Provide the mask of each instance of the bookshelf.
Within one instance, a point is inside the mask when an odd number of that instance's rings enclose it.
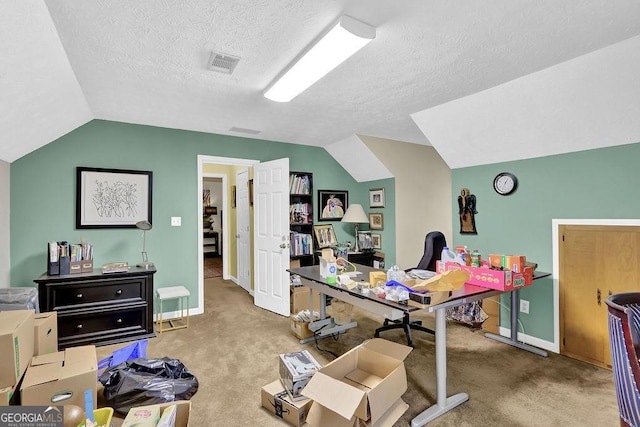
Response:
[[[313,237],[313,174],[306,172],[290,172],[289,179],[290,206],[289,211],[290,235],[290,257],[292,261],[299,260],[301,266],[308,266],[314,264]]]

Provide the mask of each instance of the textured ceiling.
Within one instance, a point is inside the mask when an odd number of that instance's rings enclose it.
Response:
[[[429,145],[431,130],[414,121],[411,115],[475,94],[640,35],[640,2],[619,0],[537,0],[453,1],[323,0],[135,0],[14,0],[3,2],[0,29],[0,159],[11,162],[94,118],[327,147],[356,134]],[[289,103],[274,103],[261,95],[272,80],[319,34],[342,14],[348,14],[377,28],[377,39]],[[216,73],[205,68],[212,49],[242,58],[232,75]],[[453,165],[447,139],[439,128],[432,143],[448,163]],[[230,131],[233,127],[259,130],[256,136]],[[484,129],[466,129],[465,136],[472,141]],[[450,127],[461,124],[449,119]]]

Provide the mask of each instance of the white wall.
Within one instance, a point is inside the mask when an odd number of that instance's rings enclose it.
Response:
[[[396,235],[396,264],[401,268],[414,267],[422,256],[424,249],[424,238],[429,231],[440,231],[444,233],[448,243],[453,241],[452,227],[451,170],[433,147],[414,144],[360,135],[361,139],[392,173],[395,177]]]
[[[10,286],[10,163],[0,160],[0,288],[5,288]]]

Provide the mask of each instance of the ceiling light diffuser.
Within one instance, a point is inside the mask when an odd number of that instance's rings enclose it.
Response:
[[[288,102],[328,73],[341,63],[358,51],[376,37],[376,29],[353,18],[345,15],[341,17],[335,25],[314,45],[296,61],[289,68],[264,94],[266,98],[278,102]]]

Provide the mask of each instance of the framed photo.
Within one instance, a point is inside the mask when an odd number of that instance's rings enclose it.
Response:
[[[325,248],[338,245],[338,243],[333,226],[334,225],[328,224],[324,225],[315,225],[313,226],[316,242],[319,249]]]
[[[147,171],[80,167],[76,167],[76,229],[116,228],[136,228],[135,224],[140,221],[145,220],[152,223],[152,171]]]
[[[358,232],[358,244],[361,251],[365,250],[369,250],[373,248],[372,239],[372,235],[370,231],[361,231],[363,232]]]
[[[383,228],[383,214],[381,213],[369,213],[369,228],[372,230],[382,230]]]
[[[377,233],[372,233],[371,236],[372,241],[373,249],[382,249],[382,238],[381,234]]]
[[[370,204],[370,208],[385,208],[385,195],[384,188],[379,188],[377,189],[370,189],[369,192]]]
[[[318,213],[318,221],[340,221],[347,209],[348,205],[348,192],[343,190],[318,190],[318,200],[319,204]]]

